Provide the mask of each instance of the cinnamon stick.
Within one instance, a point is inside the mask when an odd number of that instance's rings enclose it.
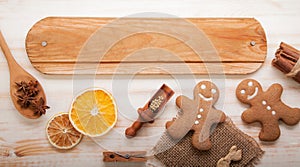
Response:
[[[279,49],[278,48],[275,54],[275,58],[272,61],[272,65],[281,71],[285,74],[288,74],[292,70],[299,59],[300,57],[300,51],[289,45],[281,41]],[[291,77],[295,80],[300,83],[300,72],[299,72],[293,77]]]

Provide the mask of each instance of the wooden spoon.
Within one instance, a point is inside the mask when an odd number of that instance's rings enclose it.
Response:
[[[22,108],[20,104],[18,103],[18,99],[16,95],[17,91],[17,89],[16,82],[20,82],[23,81],[27,82],[32,81],[38,81],[34,77],[23,69],[15,60],[12,55],[4,38],[0,30],[0,45],[8,63],[9,68],[10,72],[10,95],[15,107],[19,112],[21,114],[25,117],[32,119],[35,119],[40,117],[42,115],[38,114],[35,114],[33,109],[29,107],[27,108]],[[36,97],[36,101],[43,97],[46,105],[46,99],[44,91],[39,82],[37,88],[40,91]]]

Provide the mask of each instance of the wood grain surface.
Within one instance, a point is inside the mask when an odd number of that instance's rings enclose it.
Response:
[[[266,38],[264,30],[258,21],[252,18],[190,18],[186,19],[172,18],[92,18],[66,17],[48,17],[37,22],[29,31],[26,40],[26,50],[29,58],[33,66],[38,70],[46,74],[71,74],[75,73],[86,74],[132,74],[136,73],[138,69],[144,69],[140,74],[164,74],[168,73],[175,74],[244,74],[251,73],[257,70],[264,61],[266,54]],[[220,65],[220,68],[211,68],[208,72],[207,67]],[[185,71],[183,66],[190,69]],[[137,69],[128,68],[138,66]],[[47,45],[41,45],[45,41]],[[159,64],[155,69],[155,63]],[[91,65],[97,69],[91,69]],[[254,42],[254,46],[249,43]],[[80,68],[76,68],[79,64]]]
[[[36,120],[25,119],[16,111],[9,95],[9,73],[7,63],[2,52],[0,54],[0,166],[125,166],[144,166],[148,163],[129,163],[125,162],[109,163],[103,163],[103,151],[146,151],[152,148],[163,132],[165,122],[175,116],[177,112],[175,105],[175,97],[183,94],[191,98],[193,89],[196,83],[203,80],[211,80],[217,85],[220,91],[220,98],[215,107],[225,112],[242,131],[254,138],[265,152],[257,166],[262,167],[300,167],[300,124],[293,126],[288,126],[280,121],[281,137],[275,142],[268,143],[259,141],[258,136],[260,129],[260,124],[244,124],[240,118],[241,114],[248,106],[241,104],[235,96],[235,89],[239,82],[246,78],[254,78],[260,82],[265,91],[274,82],[281,84],[284,88],[282,99],[288,105],[299,108],[300,84],[288,78],[270,64],[281,41],[291,44],[296,48],[300,49],[300,24],[299,20],[300,14],[300,3],[296,0],[230,0],[226,1],[208,0],[190,0],[186,1],[178,0],[167,1],[141,0],[123,1],[125,0],[107,1],[91,0],[84,3],[80,0],[69,1],[65,0],[55,1],[25,0],[12,1],[0,0],[0,28],[17,62],[36,77],[42,84],[47,96],[47,101],[51,108],[46,115]],[[220,75],[172,76],[168,75],[162,76],[153,75],[121,77],[116,76],[88,75],[77,76],[67,75],[43,75],[33,67],[26,53],[25,40],[28,32],[37,21],[49,16],[88,17],[122,17],[138,13],[142,16],[147,15],[143,12],[152,12],[158,14],[166,13],[183,18],[195,17],[200,18],[232,18],[241,17],[256,18],[264,28],[267,40],[267,56],[265,62],[256,73],[245,75]],[[78,92],[92,86],[101,87],[111,92],[115,98],[119,111],[116,126],[108,133],[101,137],[93,139],[84,137],[80,144],[71,150],[65,151],[58,150],[51,146],[47,140],[45,133],[45,128],[48,120],[55,114],[68,111],[73,98]],[[161,116],[152,124],[146,124],[135,139],[127,139],[124,135],[124,131],[137,117],[135,109],[144,105],[154,93],[164,82],[175,91],[174,97],[170,100]]]

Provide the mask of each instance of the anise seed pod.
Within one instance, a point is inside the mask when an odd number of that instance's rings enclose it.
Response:
[[[20,95],[16,94],[15,96],[18,98],[17,102],[19,103],[22,108],[27,108],[31,105],[29,104],[32,104],[32,101],[36,99],[33,97],[27,96],[29,95]]]
[[[28,86],[31,87],[35,87],[35,89],[38,85],[38,81],[32,81],[32,80],[28,82]]]
[[[28,87],[28,84],[24,81],[20,81],[22,82],[17,83],[19,82],[15,82],[15,83],[17,87],[17,92],[22,91],[25,93]]]
[[[38,99],[40,100],[34,102],[33,104],[32,102],[32,106],[34,110],[34,114],[37,115],[41,115],[46,113],[46,109],[48,109],[51,107],[44,105],[45,102],[43,98]]]
[[[38,84],[38,81],[30,81],[28,84],[28,85],[27,89],[25,93],[29,96],[33,96],[32,97],[37,95],[39,93],[39,89],[37,88]]]

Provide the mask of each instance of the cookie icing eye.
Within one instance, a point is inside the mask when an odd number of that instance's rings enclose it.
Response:
[[[240,90],[242,91],[239,93],[244,94],[247,92],[245,90]]]
[[[249,87],[253,86],[253,82],[251,80],[249,83],[248,81],[248,86],[251,86]]]
[[[215,94],[216,93],[216,89],[211,89],[211,93]]]
[[[206,89],[206,85],[202,84],[201,87],[201,89]]]

